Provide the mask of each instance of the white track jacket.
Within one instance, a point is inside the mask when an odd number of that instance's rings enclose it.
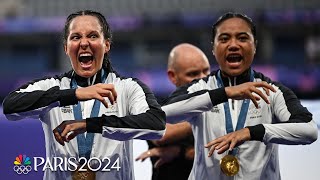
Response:
[[[195,139],[195,157],[192,171],[188,180],[281,180],[279,169],[278,154],[278,144],[295,145],[303,145],[313,143],[317,138],[318,134],[316,123],[312,120],[312,115],[306,108],[302,106],[295,94],[289,89],[281,84],[273,81],[258,72],[254,72],[254,81],[265,81],[274,87],[278,91],[272,92],[268,97],[270,104],[265,103],[261,98],[258,110],[251,101],[250,103],[244,127],[249,127],[252,140],[244,143],[239,146],[239,151],[236,156],[240,163],[240,171],[235,177],[228,177],[221,172],[219,164],[220,159],[228,153],[219,155],[215,152],[212,157],[208,157],[209,150],[203,147],[208,143],[213,140],[226,134],[225,112],[223,102],[229,102],[230,111],[234,128],[237,124],[237,120],[241,107],[242,101],[233,101],[227,98],[224,88],[218,88],[217,81],[217,71],[211,73],[208,77],[192,82],[191,84],[176,90],[162,108],[165,112],[167,117],[167,121],[173,123],[186,119],[192,124],[193,132]],[[225,87],[227,86],[239,84],[249,81],[249,70],[240,76],[233,79],[225,78],[222,79]],[[263,89],[259,89],[264,93]]]
[[[100,106],[99,117],[89,118],[94,100],[81,102],[82,107],[82,116],[87,122],[87,132],[95,133],[91,153],[91,157],[97,158],[101,160],[106,158],[101,168],[106,167],[111,170],[108,172],[97,171],[96,180],[134,180],[133,167],[132,139],[159,139],[163,136],[165,129],[165,115],[153,94],[148,87],[136,79],[119,77],[115,72],[109,72],[104,83],[109,83],[114,84],[118,96],[115,104],[111,105],[108,99],[106,99],[109,103],[109,109],[102,104]],[[75,89],[70,89],[70,83],[72,78],[76,78],[79,88],[88,86],[88,81],[89,80],[75,75],[73,71],[57,76],[39,79],[22,86],[8,95],[5,99],[3,105],[4,113],[9,120],[18,120],[31,117],[41,120],[45,136],[46,150],[46,156],[51,159],[55,157],[69,158],[72,157],[79,159],[77,138],[72,139],[69,143],[65,143],[65,146],[60,145],[55,139],[52,130],[65,120],[74,120],[73,105],[78,103],[75,94]],[[43,180],[71,180],[71,175],[70,171],[60,171],[54,172],[47,169],[44,174]],[[101,83],[100,70],[96,76],[94,83]],[[113,164],[121,169],[112,168]],[[91,77],[89,81],[93,81]]]

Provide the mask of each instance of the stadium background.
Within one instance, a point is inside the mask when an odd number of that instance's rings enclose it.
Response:
[[[1,101],[12,90],[23,83],[39,77],[60,73],[70,69],[70,63],[63,50],[62,41],[62,30],[66,16],[70,13],[82,9],[93,9],[101,12],[107,17],[113,32],[113,43],[111,49],[111,60],[114,67],[120,74],[139,78],[149,86],[160,100],[174,90],[166,75],[166,61],[170,49],[179,43],[186,42],[196,45],[203,50],[208,57],[214,70],[217,66],[211,51],[211,27],[216,18],[224,12],[231,11],[243,12],[253,18],[257,25],[258,37],[258,47],[254,65],[256,69],[281,82],[295,91],[299,98],[303,99],[303,104],[310,108],[319,127],[320,123],[320,1],[316,0],[303,1],[299,0],[270,0],[266,1],[248,0],[237,1],[225,0],[99,0],[86,1],[82,0],[57,0],[53,1],[35,0],[0,0],[0,77],[0,97]],[[36,156],[45,156],[43,132],[40,123],[36,120],[25,120],[17,122],[8,122],[0,111],[0,143],[1,147],[0,156],[0,179],[30,179],[34,180],[41,179],[42,172],[32,172],[26,176],[18,175],[12,170],[15,157],[19,154],[26,154],[31,157]],[[320,143],[319,141],[309,146],[280,146],[280,162],[283,179],[319,179],[317,164],[320,160]],[[147,180],[151,174],[150,163],[136,163],[137,180]],[[143,141],[135,141],[136,156],[147,147]]]

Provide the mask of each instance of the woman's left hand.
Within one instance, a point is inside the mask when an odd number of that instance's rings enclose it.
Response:
[[[86,121],[84,120],[71,120],[67,121],[64,121],[58,126],[53,130],[53,133],[57,142],[64,146],[64,142],[68,142],[79,134],[84,133],[86,130]]]
[[[212,156],[213,153],[216,149],[218,154],[221,154],[228,150],[232,150],[233,148],[242,144],[242,143],[251,139],[250,132],[248,128],[244,128],[228,134],[224,136],[222,136],[212,141],[205,145],[205,148],[209,148],[210,150],[208,155],[209,157]]]

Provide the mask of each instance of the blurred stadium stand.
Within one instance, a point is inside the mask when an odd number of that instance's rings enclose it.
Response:
[[[236,2],[232,0],[196,0],[198,1],[190,0],[107,0],[109,1],[101,0],[88,1],[80,0],[67,0],[69,1],[61,0],[50,1],[36,0],[1,0],[4,1],[12,1],[18,6],[25,6],[20,14],[32,17],[41,17],[64,16],[72,11],[85,8],[95,9],[102,12],[107,16],[122,15],[137,16],[145,14],[152,15],[178,13],[201,13],[205,12],[210,13],[213,11],[219,11],[227,9],[246,11],[254,9],[263,10],[275,10],[298,9],[306,8],[311,9],[316,8],[319,2],[316,0],[301,1],[297,0],[270,0],[266,1],[248,0],[244,0]]]

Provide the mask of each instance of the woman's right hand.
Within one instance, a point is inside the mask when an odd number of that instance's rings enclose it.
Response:
[[[267,104],[271,104],[270,103],[267,97],[268,96],[270,95],[270,89],[272,92],[276,92],[276,91],[273,86],[267,83],[267,82],[262,81],[260,82],[249,82],[234,86],[226,87],[225,88],[226,93],[228,98],[239,100],[244,99],[251,99],[257,109],[258,107],[258,101],[262,98]],[[263,88],[266,93],[266,95],[262,94],[264,93],[257,88]]]
[[[98,84],[97,84],[83,88],[78,88],[75,93],[77,98],[79,101],[83,101],[87,100],[96,99],[100,101],[104,104],[104,106],[108,108],[108,104],[106,100],[105,99],[106,96],[113,105],[117,98],[117,94],[116,92],[113,84],[104,84],[100,83]]]

